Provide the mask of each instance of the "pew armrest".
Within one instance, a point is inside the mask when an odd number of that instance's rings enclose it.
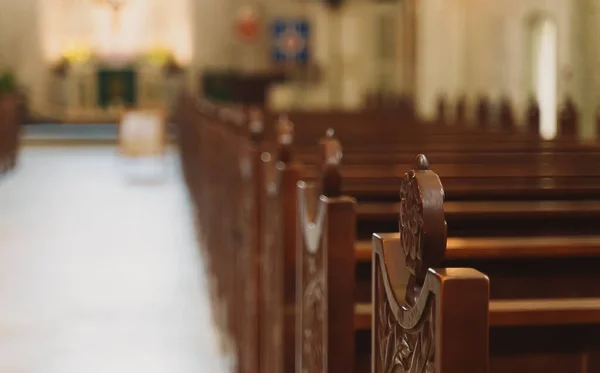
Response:
[[[489,310],[489,278],[480,272],[470,268],[447,268],[445,269],[430,269],[425,283],[430,283],[435,297],[435,356],[436,372],[488,372]]]
[[[587,324],[600,324],[600,298],[560,298],[556,299],[519,299],[497,300],[490,302],[490,320],[491,326],[523,326],[538,325],[536,326]]]

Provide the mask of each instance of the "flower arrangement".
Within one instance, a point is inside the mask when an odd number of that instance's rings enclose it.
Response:
[[[171,50],[165,47],[154,47],[149,50],[147,54],[147,59],[150,64],[155,65],[161,67],[165,66],[169,61],[173,59],[173,54]]]
[[[63,58],[71,64],[87,62],[92,56],[92,50],[88,46],[82,45],[72,44],[68,46],[63,54]]]
[[[168,48],[164,47],[156,47],[151,49],[150,49],[147,55],[148,62],[153,65],[163,68],[168,75],[176,74],[182,71],[181,66],[177,62],[172,51]]]

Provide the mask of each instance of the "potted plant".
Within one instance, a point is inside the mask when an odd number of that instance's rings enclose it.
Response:
[[[27,96],[24,87],[19,86],[17,79],[16,74],[11,71],[0,72],[0,100],[10,105],[15,103],[18,107],[19,122],[24,122],[28,116],[28,111]]]
[[[18,90],[15,74],[11,72],[2,72],[0,75],[0,95],[12,94],[16,94]]]

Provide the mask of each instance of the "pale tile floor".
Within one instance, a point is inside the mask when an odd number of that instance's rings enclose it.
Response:
[[[202,262],[196,247],[188,199],[177,165],[177,158],[173,153],[167,158],[165,183],[143,183],[132,181],[131,174],[141,165],[120,160],[113,148],[72,148],[25,148],[17,172],[0,180],[0,373],[154,373],[223,372],[225,364],[219,353],[216,332],[211,320],[208,291]]]

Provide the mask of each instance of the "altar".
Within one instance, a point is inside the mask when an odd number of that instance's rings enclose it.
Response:
[[[63,4],[59,14],[62,21],[62,34],[56,36],[60,50],[56,60],[50,67],[49,90],[52,116],[64,122],[113,122],[119,119],[124,109],[155,108],[159,107],[169,112],[173,100],[185,82],[184,66],[190,62],[185,52],[189,50],[189,44],[178,42],[186,39],[184,34],[173,34],[166,38],[164,29],[148,27],[148,19],[159,19],[166,25],[172,23],[169,17],[178,15],[174,13],[166,15],[164,8],[166,2],[137,0],[83,0]],[[52,30],[61,29],[58,24]],[[173,22],[179,22],[174,17]]]
[[[98,69],[96,74],[97,96],[97,106],[103,109],[107,109],[114,106],[121,107],[133,107],[137,106],[137,91],[136,87],[137,77],[137,72],[134,66],[124,66],[122,67],[103,67]]]
[[[124,109],[161,107],[169,111],[173,99],[181,88],[183,81],[181,74],[170,72],[159,66],[148,63],[142,60],[116,62],[91,59],[84,63],[80,63],[67,66],[62,74],[57,74],[53,80],[53,91],[56,98],[54,105],[55,115],[63,121],[68,122],[100,122],[117,120]]]

